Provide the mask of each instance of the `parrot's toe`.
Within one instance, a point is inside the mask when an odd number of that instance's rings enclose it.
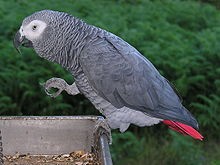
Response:
[[[130,125],[130,123],[122,123],[120,126],[120,132],[122,133],[126,131]]]
[[[41,84],[44,88],[46,94],[49,96],[54,98],[60,95],[60,93],[64,90],[66,90],[67,84],[65,81],[65,80],[58,78],[52,78],[48,80],[45,83]],[[59,90],[55,92],[52,92],[50,91],[54,88]]]
[[[49,89],[50,90],[46,89],[45,87],[45,91],[47,95],[53,98],[54,98],[60,95],[60,93],[64,90],[59,89],[58,91],[54,93],[50,93],[49,91],[51,90]]]

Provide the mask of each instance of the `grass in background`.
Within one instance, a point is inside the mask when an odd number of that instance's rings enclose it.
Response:
[[[168,132],[166,128],[160,125],[149,128],[142,128],[132,127],[125,134],[113,133],[112,157],[116,165],[133,164],[156,164],[175,164],[182,165],[205,164],[216,165],[220,164],[220,151],[219,147],[220,129],[220,115],[219,111],[220,107],[220,68],[219,64],[220,58],[220,12],[215,7],[196,0],[175,0],[177,1],[169,0],[164,1],[156,0],[113,0],[109,1],[95,0],[64,0],[66,1],[42,0],[35,1],[27,0],[0,0],[0,115],[66,115],[89,114],[99,114],[87,99],[80,95],[75,97],[69,96],[65,93],[55,99],[46,96],[42,88],[39,84],[52,77],[62,77],[70,83],[73,83],[73,79],[70,74],[65,71],[59,66],[48,62],[39,58],[32,50],[26,49],[21,50],[23,54],[21,57],[12,46],[12,40],[22,21],[26,16],[36,11],[44,9],[49,9],[63,11],[70,13],[77,17],[81,18],[88,23],[98,26],[112,32],[121,37],[137,48],[139,51],[152,61],[162,74],[174,84],[183,97],[185,106],[189,108],[199,121],[202,134],[205,136],[204,142],[199,142],[187,137],[183,137],[170,131]]]

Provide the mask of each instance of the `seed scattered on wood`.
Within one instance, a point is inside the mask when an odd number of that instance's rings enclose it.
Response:
[[[54,155],[40,155],[20,154],[18,153],[14,155],[7,155],[3,157],[4,163],[4,165],[48,165],[101,165],[101,164],[98,158],[95,153],[90,153],[83,151],[75,151],[68,154]]]

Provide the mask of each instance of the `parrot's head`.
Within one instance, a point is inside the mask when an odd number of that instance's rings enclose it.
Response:
[[[14,38],[14,42],[13,42],[16,49],[20,52],[19,46],[30,47],[32,47],[37,53],[40,56],[51,61],[57,61],[56,58],[60,54],[61,50],[65,50],[67,46],[68,35],[66,35],[70,33],[70,30],[74,31],[74,27],[73,25],[74,21],[73,17],[65,13],[56,11],[48,10],[43,10],[34,13],[24,19],[20,28],[17,33],[16,33]]]

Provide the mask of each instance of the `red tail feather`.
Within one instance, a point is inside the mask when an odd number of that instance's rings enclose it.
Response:
[[[199,140],[203,140],[203,136],[200,133],[190,126],[184,124],[179,122],[168,120],[163,120],[163,123],[169,126],[169,128],[173,129],[174,130],[183,134],[184,135],[188,135],[194,138]]]

